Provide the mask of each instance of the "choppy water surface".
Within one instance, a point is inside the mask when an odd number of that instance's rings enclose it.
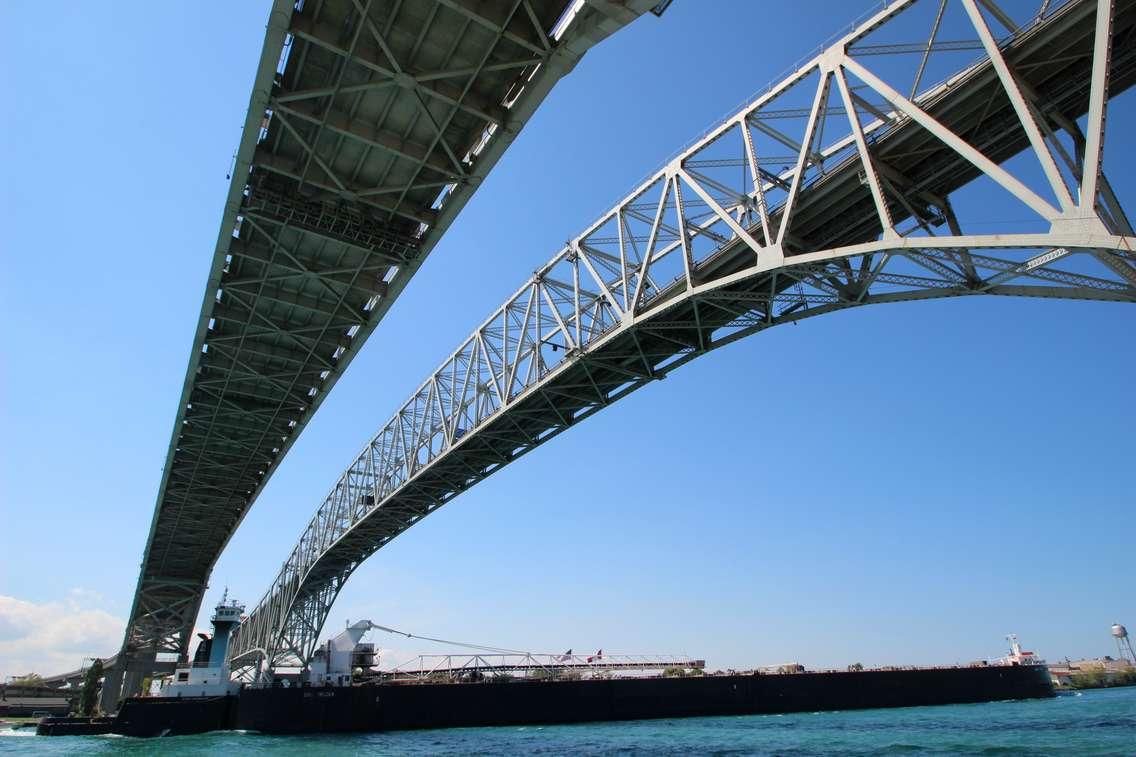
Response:
[[[0,753],[59,755],[83,754],[196,755],[273,753],[304,755],[345,754],[375,755],[568,754],[576,755],[681,754],[745,755],[1136,755],[1136,686],[1047,700],[847,712],[661,720],[562,726],[459,729],[343,736],[271,737],[245,733],[219,733],[151,740],[116,737],[34,737],[0,730]]]

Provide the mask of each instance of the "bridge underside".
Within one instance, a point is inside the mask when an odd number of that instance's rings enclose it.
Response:
[[[1136,1],[1047,3],[1045,15],[1013,16],[1003,4],[965,0],[924,1],[925,18],[909,11],[917,2],[901,0],[880,12],[689,148],[566,246],[472,335],[417,391],[343,474],[315,515],[273,585],[233,640],[236,664],[300,665],[309,658],[332,602],[354,568],[398,534],[480,480],[589,415],[707,351],[773,326],[858,305],[986,294],[1136,302],[1136,260],[1132,227],[1102,173],[1104,103],[1136,79]],[[974,181],[1013,200],[1033,218],[997,235],[966,234],[975,218],[958,216],[949,196]],[[982,59],[967,66],[959,52]],[[911,43],[913,27],[928,36]]]
[[[163,652],[184,659],[212,566],[273,471],[344,370],[464,204],[559,78],[593,45],[654,6],[657,0],[591,1],[579,7],[569,0],[516,0],[505,4],[466,0],[275,0],[229,191],[123,648],[108,693],[126,669],[130,692]]]

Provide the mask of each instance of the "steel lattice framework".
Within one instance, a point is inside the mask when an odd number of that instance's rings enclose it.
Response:
[[[238,152],[123,647],[105,688],[104,706],[112,708],[124,669],[131,673],[126,688],[133,691],[161,652],[184,658],[212,566],[273,471],[344,370],[465,203],[558,79],[593,45],[656,5],[659,0],[513,0],[490,3],[466,0],[275,0]]]
[[[308,661],[333,600],[355,568],[383,545],[469,487],[570,426],[703,353],[780,324],[867,304],[981,295],[1022,296],[1136,302],[1136,237],[1102,171],[1105,105],[1110,95],[1128,88],[1136,77],[1136,1],[1071,0],[1014,8],[988,0],[894,0],[683,151],[559,251],[465,341],[416,391],[349,466],[318,509],[263,599],[239,629],[231,650],[235,664],[296,665]],[[975,180],[1017,202],[1029,217],[1006,234],[965,234],[973,219],[956,214],[950,194]]]

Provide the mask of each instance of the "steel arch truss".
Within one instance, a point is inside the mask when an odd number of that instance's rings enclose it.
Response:
[[[772,326],[859,305],[975,295],[1022,296],[1136,302],[1136,238],[1102,171],[1104,115],[1108,95],[1131,86],[1136,55],[1134,2],[1046,2],[1023,11],[987,0],[896,0],[865,21],[678,155],[561,250],[474,332],[420,387],[353,462],[318,509],[272,586],[235,638],[232,658],[240,665],[266,660],[270,667],[307,662],[332,602],[351,572],[373,552],[465,489],[587,416],[709,350]],[[957,212],[949,196],[975,180],[1028,216],[993,235],[963,231],[984,225],[981,206]],[[917,28],[925,33],[916,43],[905,42]]]

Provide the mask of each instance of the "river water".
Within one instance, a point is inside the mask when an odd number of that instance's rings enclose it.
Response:
[[[1089,691],[1055,699],[964,705],[781,715],[702,718],[536,727],[475,728],[340,736],[272,737],[249,733],[227,732],[153,740],[116,737],[37,737],[0,730],[0,753],[37,755],[110,754],[214,755],[218,754],[341,755],[638,755],[919,755],[1136,755],[1136,687]]]

